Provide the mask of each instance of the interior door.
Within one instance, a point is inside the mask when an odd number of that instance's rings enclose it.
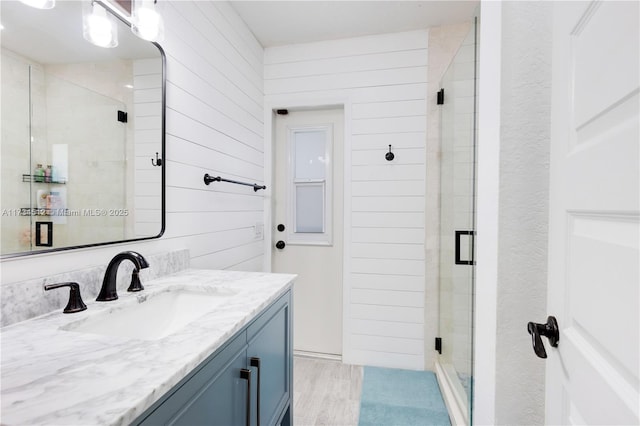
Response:
[[[560,331],[557,349],[551,349],[547,340],[543,338],[549,357],[546,372],[546,424],[639,424],[639,365],[640,361],[639,346],[639,170],[639,2],[558,2],[554,4],[554,35],[552,89],[550,230],[548,300],[548,314],[557,317]]]
[[[294,352],[312,355],[340,357],[342,353],[342,327],[343,179],[343,145],[344,121],[342,109],[325,109],[321,110],[290,111],[276,115],[274,126],[275,130],[273,163],[274,177],[273,212],[272,271],[299,274],[293,289],[294,306],[293,313]]]

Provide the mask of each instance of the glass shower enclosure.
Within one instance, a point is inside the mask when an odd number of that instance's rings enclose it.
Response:
[[[439,353],[436,369],[441,387],[448,388],[443,392],[452,420],[457,424],[471,424],[471,415],[473,384],[473,312],[474,290],[475,184],[476,84],[476,60],[477,56],[476,23],[474,23],[442,78],[439,99],[441,115],[440,119],[441,155],[440,198],[440,250],[439,281],[440,289],[439,312],[439,339],[436,344]]]

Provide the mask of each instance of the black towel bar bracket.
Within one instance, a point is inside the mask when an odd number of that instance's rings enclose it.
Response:
[[[262,185],[248,183],[227,179],[223,178],[219,176],[210,176],[207,172],[204,176],[204,182],[207,186],[212,182],[226,182],[236,184],[253,187],[254,193],[261,189],[263,190],[266,189],[266,186]]]

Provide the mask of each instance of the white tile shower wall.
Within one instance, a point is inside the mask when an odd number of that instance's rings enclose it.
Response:
[[[107,155],[102,155],[101,161],[94,163],[93,167],[85,165],[78,169],[77,161],[72,162],[72,168],[76,170],[70,184],[78,186],[81,176],[85,177],[88,171],[101,182],[107,174],[118,168],[118,175],[124,168],[124,175],[111,182],[110,187],[116,189],[104,198],[105,208],[122,208],[133,205],[133,185],[127,184],[133,182],[134,166],[131,161],[134,152],[133,139],[134,135],[131,120],[126,124],[113,122],[105,120],[88,126],[88,140],[93,140],[95,151],[91,151],[97,158],[106,151]],[[84,62],[72,64],[47,64],[44,70],[63,79],[91,89],[97,93],[125,104],[116,109],[131,113],[133,106],[132,92],[123,88],[132,83],[132,60],[121,59],[108,62]],[[113,232],[124,224],[124,233],[129,239],[133,234],[133,214],[118,218],[114,217],[103,223],[102,231],[105,240],[113,239]],[[118,136],[126,141],[124,156],[113,157],[116,151],[112,145],[104,142],[114,140],[105,134],[107,129],[119,131],[118,127],[124,128],[124,136],[119,132]],[[68,119],[75,124],[83,122],[75,113],[75,108],[69,108]],[[76,200],[76,204],[80,204],[84,207],[99,207],[88,204],[89,196],[82,200]],[[83,229],[78,227],[72,232],[88,234],[86,225]],[[77,156],[79,150],[71,147],[71,156]],[[101,142],[95,139],[95,133],[100,133]],[[57,127],[65,128],[69,124],[61,126],[56,122]],[[89,183],[83,179],[81,185]],[[76,192],[70,187],[72,194]],[[80,241],[75,235],[74,240]],[[79,157],[84,158],[84,152]],[[101,129],[96,132],[97,126]]]
[[[344,183],[351,186],[351,210],[344,213],[351,216],[352,230],[345,237],[345,243],[351,246],[350,257],[344,266],[349,272],[343,285],[348,287],[350,317],[345,325],[346,338],[343,359],[350,363],[419,369],[424,368],[424,293],[425,165],[428,32],[424,30],[269,48],[265,49],[265,96],[268,104],[276,104],[283,99],[349,98],[351,102],[351,134],[347,136],[351,143],[351,164],[346,174],[352,178]],[[384,157],[391,143],[396,159],[389,163]]]
[[[189,247],[192,267],[216,269],[261,270],[263,264],[264,242],[255,238],[253,226],[263,219],[263,195],[244,187],[222,183],[204,186],[203,175],[207,172],[233,178],[263,181],[263,49],[228,3],[213,1],[176,1],[163,3],[166,33],[162,46],[167,56],[168,91],[167,96],[167,223],[165,235],[159,240],[2,260],[2,284],[57,274],[80,267],[106,264],[113,255],[125,249],[139,250],[144,255]]]
[[[67,147],[74,166],[66,186],[50,185],[37,187],[61,193],[67,203],[64,207],[80,210],[84,208],[122,208],[125,200],[122,195],[124,162],[124,126],[114,121],[96,121],[94,109],[87,115],[87,110],[73,107],[87,100],[95,105],[112,105],[125,110],[130,102],[113,84],[94,74],[96,63],[52,64],[42,65],[3,48],[2,54],[3,74],[3,106],[3,176],[12,176],[2,183],[3,208],[22,208],[36,205],[36,186],[31,189],[31,205],[28,184],[22,182],[21,174],[29,173],[37,163],[56,166],[52,146],[62,144]],[[54,243],[56,247],[80,244],[90,241],[106,241],[112,239],[122,239],[124,217],[57,217],[45,218],[54,222]],[[29,249],[29,217],[3,216],[2,253],[14,253]],[[131,73],[131,61],[114,61],[101,64],[104,74],[111,75],[116,81],[124,81]],[[31,144],[27,143],[29,139],[28,106],[31,98]],[[109,176],[110,185],[101,185],[105,176]],[[68,130],[71,126],[75,129],[71,137]],[[93,155],[86,155],[89,149]]]
[[[30,201],[28,184],[22,184],[22,173],[29,173],[28,159],[29,155],[29,145],[23,141],[29,141],[29,117],[24,112],[29,110],[29,61],[24,57],[2,47],[1,54],[2,73],[0,73],[2,90],[1,95],[2,120],[0,124],[1,138],[1,168],[3,177],[0,183],[0,201],[2,209],[17,209],[28,206]],[[3,224],[0,243],[3,252],[19,252],[29,248],[29,240],[30,218],[26,216],[12,215],[2,215]]]
[[[69,165],[66,186],[52,186],[51,190],[66,194],[66,207],[72,210],[91,209],[123,209],[126,205],[126,196],[127,178],[132,170],[125,159],[129,142],[128,125],[117,121],[115,112],[119,110],[130,111],[132,102],[131,95],[121,90],[113,82],[125,82],[131,79],[132,65],[130,60],[116,60],[103,63],[92,62],[65,64],[48,64],[44,66],[44,74],[36,77],[43,80],[46,88],[45,104],[46,116],[43,127],[46,132],[44,142],[40,148],[40,155],[46,154],[47,163],[59,167],[51,161],[54,145],[66,146]],[[81,215],[64,217],[51,217],[54,224],[54,246],[59,247],[82,244],[98,241],[120,240],[125,238],[126,216],[108,216],[97,217]],[[92,105],[100,108],[78,108],[77,105]],[[101,116],[109,119],[96,119],[96,109],[101,112]],[[113,80],[103,78],[109,74]],[[101,68],[101,72],[97,73],[95,68]],[[38,152],[32,148],[32,153]]]

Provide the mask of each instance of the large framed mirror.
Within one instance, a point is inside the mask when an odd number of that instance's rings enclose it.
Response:
[[[123,8],[115,3],[102,2],[118,24],[118,46],[104,49],[87,42],[83,36],[83,5],[86,0],[58,1],[53,9],[36,9],[16,0],[1,0],[0,6],[1,33],[1,180],[0,197],[1,207],[0,254],[3,258],[161,237],[165,224],[164,203],[165,87],[165,56],[159,45],[141,39],[132,34]]]

